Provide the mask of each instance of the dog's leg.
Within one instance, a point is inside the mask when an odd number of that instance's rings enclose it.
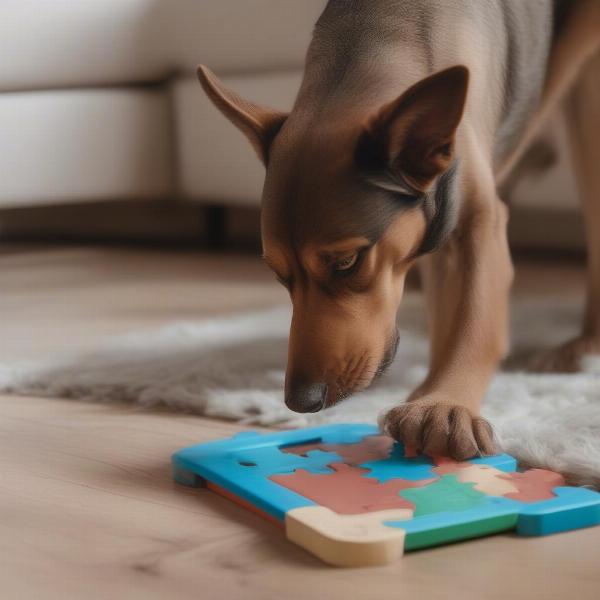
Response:
[[[449,241],[434,254],[423,258],[424,284],[428,305],[431,352],[429,376],[410,397],[407,403],[393,409],[383,418],[383,428],[392,436],[431,455],[448,455],[460,460],[481,453],[493,453],[495,449],[491,427],[479,414],[481,403],[490,380],[507,349],[508,294],[513,273],[506,235],[507,209],[497,198],[490,168],[484,165],[485,172],[469,178],[474,186],[465,196],[468,214],[462,216],[459,227]]]
[[[517,147],[499,168],[496,178],[498,185],[503,185],[549,117],[572,88],[590,59],[596,55],[600,46],[600,2],[596,0],[578,0],[563,4],[566,8],[563,21],[559,26],[549,59],[545,87],[537,113],[528,125]]]
[[[586,64],[586,66],[568,98],[565,107],[571,147],[572,160],[578,183],[585,223],[588,257],[587,297],[584,321],[581,335],[556,349],[541,354],[532,361],[531,368],[538,371],[575,372],[581,368],[581,361],[584,356],[590,354],[600,354],[600,171],[598,166],[600,161],[600,140],[598,136],[600,129],[600,53]]]

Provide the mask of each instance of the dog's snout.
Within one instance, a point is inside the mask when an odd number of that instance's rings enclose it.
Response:
[[[285,402],[288,408],[298,413],[318,412],[325,406],[328,390],[327,384],[323,383],[307,383],[301,380],[295,379],[286,384],[285,395]]]

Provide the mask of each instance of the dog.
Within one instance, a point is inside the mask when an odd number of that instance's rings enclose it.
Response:
[[[370,385],[392,361],[399,341],[396,322],[407,272],[418,263],[426,296],[431,350],[428,376],[408,399],[387,413],[380,424],[387,434],[429,455],[446,455],[459,460],[497,451],[491,426],[480,415],[481,403],[492,376],[508,350],[508,296],[513,274],[506,232],[509,210],[497,192],[549,114],[565,97],[573,152],[582,188],[588,236],[590,274],[586,316],[582,335],[546,358],[540,366],[571,370],[584,352],[600,352],[600,173],[597,167],[600,100],[595,72],[600,70],[600,1],[538,0],[330,0],[316,24],[306,58],[303,82],[289,114],[253,104],[225,87],[205,65],[198,68],[199,81],[214,104],[246,136],[266,168],[261,215],[263,258],[289,292],[293,307],[284,397],[288,408],[300,412],[317,412]]]

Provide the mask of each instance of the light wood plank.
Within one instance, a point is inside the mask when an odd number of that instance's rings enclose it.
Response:
[[[206,490],[181,487],[171,481],[169,463],[171,453],[182,446],[230,435],[241,428],[232,424],[189,416],[135,411],[125,407],[94,405],[63,400],[5,397],[0,401],[0,533],[0,570],[5,598],[274,598],[375,598],[379,597],[445,599],[460,593],[467,598],[513,599],[518,598],[566,598],[576,590],[577,599],[598,598],[600,573],[597,567],[600,530],[592,529],[538,539],[521,539],[509,534],[406,555],[398,563],[384,567],[342,570],[329,567],[284,539],[281,530]]]

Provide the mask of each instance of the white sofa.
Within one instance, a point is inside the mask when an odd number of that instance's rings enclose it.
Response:
[[[190,201],[213,205],[258,206],[263,170],[244,138],[209,104],[196,80],[195,67],[201,61],[215,70],[225,82],[247,97],[283,109],[290,107],[297,89],[311,30],[327,0],[0,0],[0,209],[104,201]],[[575,200],[574,183],[568,167],[563,138],[560,148],[560,166],[516,187],[514,203],[533,209],[571,210]],[[531,239],[529,221],[522,221],[524,241]],[[574,245],[580,245],[580,230],[574,229]]]
[[[195,77],[195,66],[202,61],[213,68],[227,82],[251,98],[283,108],[290,107],[300,79],[302,64],[313,25],[326,0],[1,0],[0,13],[0,208],[102,200],[183,198],[229,204],[257,204],[263,171],[247,144],[206,100]]]

